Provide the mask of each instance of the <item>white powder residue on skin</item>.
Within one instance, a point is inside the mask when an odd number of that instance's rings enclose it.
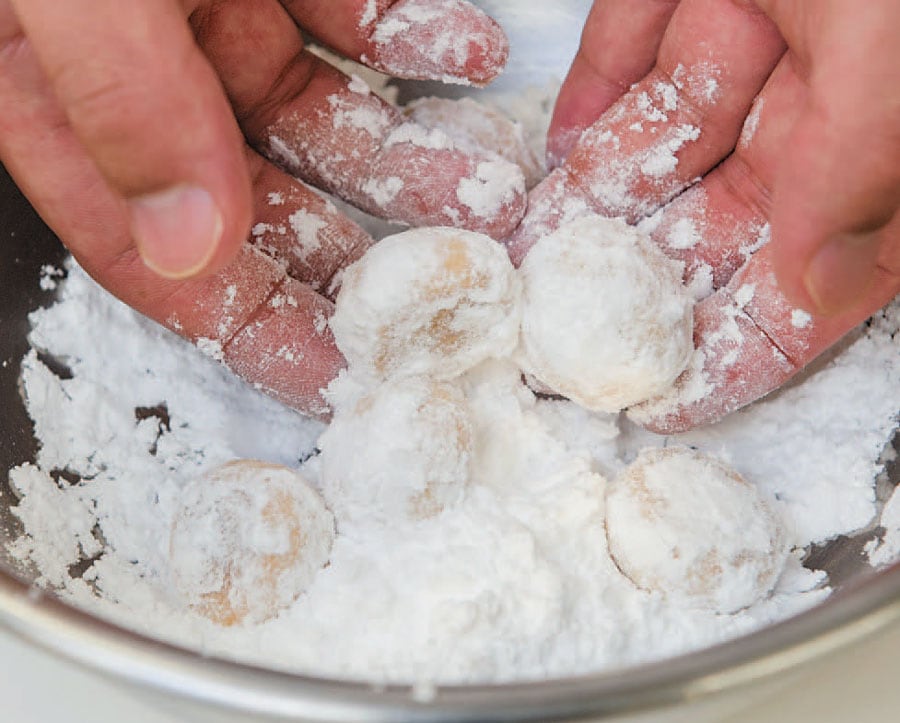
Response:
[[[673,136],[662,143],[655,145],[641,163],[640,170],[646,176],[654,178],[660,178],[674,173],[678,163],[677,152],[688,142],[697,140],[700,135],[700,128],[682,123],[675,129]]]
[[[696,104],[710,106],[718,100],[721,92],[719,81],[722,75],[720,67],[716,64],[708,61],[693,64],[689,69],[680,63],[672,74],[672,80],[679,91],[687,91]]]
[[[680,250],[692,248],[703,239],[694,222],[689,218],[685,217],[680,219],[674,224],[669,232],[666,236],[666,242],[670,248]]]
[[[794,309],[791,314],[791,323],[794,328],[800,329],[804,329],[811,323],[812,319],[811,315],[807,312],[801,309]]]
[[[282,138],[271,134],[268,139],[270,151],[273,157],[280,160],[290,168],[297,168],[301,166],[301,162],[299,157],[288,145]]]
[[[373,199],[376,205],[384,207],[392,202],[404,187],[404,181],[399,177],[393,176],[383,179],[369,178],[361,187],[362,191]]]
[[[322,218],[303,209],[299,209],[290,216],[288,220],[296,238],[297,243],[294,252],[301,261],[306,261],[321,248],[320,232],[328,226],[327,222]]]
[[[748,305],[753,300],[755,293],[755,285],[751,284],[744,284],[733,294],[733,299],[737,306],[742,309]]]
[[[400,143],[408,143],[423,148],[435,150],[445,150],[454,148],[456,144],[440,129],[436,128],[428,129],[417,123],[404,123],[391,131],[385,140],[383,146],[387,148]]]
[[[738,143],[739,147],[744,148],[748,147],[751,143],[758,129],[761,115],[765,102],[764,98],[758,97],[754,102],[742,128],[741,134]]]
[[[397,35],[409,30],[411,24],[398,17],[395,17],[386,19],[379,23],[371,38],[378,44],[388,44]]]
[[[739,248],[739,252],[745,260],[749,259],[755,253],[766,245],[771,240],[771,227],[769,223],[766,223],[755,230],[756,235],[756,240],[752,243],[747,245],[743,245]],[[740,232],[740,236],[750,235]]]
[[[363,30],[373,23],[374,23],[377,18],[377,0],[366,0],[366,2],[359,20],[358,27]]]
[[[196,345],[199,351],[212,359],[220,362],[224,360],[224,354],[222,344],[219,340],[203,337],[196,340]]]
[[[327,98],[331,109],[332,125],[334,129],[338,130],[346,126],[365,131],[374,139],[381,140],[392,121],[390,115],[382,108],[372,105],[363,106],[353,104],[345,98],[335,94]]]
[[[459,182],[456,195],[461,203],[471,209],[475,215],[484,218],[494,217],[505,204],[509,203],[525,191],[524,179],[520,170],[516,165],[504,160],[491,160],[478,162],[474,177],[462,178]]]

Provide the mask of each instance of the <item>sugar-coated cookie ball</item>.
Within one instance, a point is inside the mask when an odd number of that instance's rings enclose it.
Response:
[[[459,500],[468,482],[472,435],[468,405],[461,390],[455,384],[416,377],[388,381],[347,409],[339,409],[330,426],[320,439],[323,491],[339,520],[419,520],[432,517]]]
[[[460,150],[475,153],[486,153],[502,158],[519,166],[524,174],[527,188],[531,188],[540,181],[545,172],[542,164],[528,144],[521,124],[513,121],[497,110],[470,98],[451,99],[436,97],[426,97],[414,100],[404,108],[404,114],[413,121],[427,128],[436,128],[444,132]]]
[[[327,563],[334,537],[334,520],[319,494],[295,471],[285,467],[254,460],[235,460],[210,471],[188,484],[172,527],[169,548],[173,584],[194,611],[220,625],[229,626],[244,622],[259,623],[275,616],[308,588],[317,572]]]
[[[521,284],[503,247],[482,234],[442,227],[414,229],[383,239],[346,270],[331,325],[338,346],[350,364],[352,372],[377,380],[397,376],[427,375],[440,379],[452,379],[487,358],[505,356],[516,346],[520,312]]]
[[[756,488],[720,461],[685,447],[644,450],[607,489],[607,531],[609,550],[618,567],[635,585],[646,590],[662,592],[692,605],[722,613],[733,613],[758,601],[771,591],[785,563],[786,550],[779,522]]]
[[[687,365],[692,351],[692,300],[683,287],[679,265],[665,257],[649,238],[620,220],[592,215],[574,220],[538,241],[520,266],[524,285],[520,361],[526,371],[555,391],[594,411],[614,412],[657,395],[669,387]]]

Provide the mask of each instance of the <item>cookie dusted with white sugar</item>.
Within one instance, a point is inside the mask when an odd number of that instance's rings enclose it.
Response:
[[[787,551],[779,521],[754,486],[719,460],[684,447],[645,450],[607,487],[607,534],[610,553],[622,573],[641,589],[660,592],[690,605],[723,613],[734,613],[764,598],[772,589],[784,565]]]
[[[331,323],[337,345],[355,373],[376,381],[398,376],[427,375],[436,379],[452,379],[486,359],[508,355],[515,346],[519,330],[521,283],[503,247],[485,235],[444,227],[414,229],[383,239],[346,270]]]
[[[433,381],[419,376],[388,381],[346,408],[339,407],[330,426],[320,438],[323,490],[340,522],[374,520],[419,520],[432,517],[459,500],[468,483],[472,441],[472,428],[468,404],[460,388],[453,383]]]
[[[555,391],[594,411],[615,412],[658,394],[670,386],[686,366],[692,352],[692,300],[683,287],[678,264],[668,259],[647,236],[620,220],[593,215],[578,218],[539,240],[520,266],[524,286],[521,343],[518,356],[524,370]]]
[[[172,525],[169,549],[170,569],[175,587],[193,610],[221,626],[265,622],[286,608],[309,587],[318,571],[327,563],[334,538],[334,520],[320,496],[300,474],[286,467],[253,460],[235,460],[218,467],[195,479],[185,488],[181,504]]]

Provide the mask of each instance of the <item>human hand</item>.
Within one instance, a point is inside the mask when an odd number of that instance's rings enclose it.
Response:
[[[844,0],[823,3],[728,0],[645,1],[597,0],[585,27],[581,48],[561,91],[547,143],[552,159],[566,161],[531,193],[527,217],[508,242],[514,261],[520,260],[537,238],[587,210],[636,222],[644,218],[653,238],[668,255],[685,262],[685,280],[703,299],[695,306],[695,364],[682,375],[670,397],[631,410],[631,416],[649,428],[667,434],[711,422],[777,388],[900,291],[900,7],[891,0],[855,3]]]
[[[488,184],[477,172],[481,158],[443,147],[429,148],[397,130],[405,121],[395,109],[304,49],[300,28],[347,56],[394,75],[458,80],[478,84],[489,82],[504,66],[508,46],[500,28],[479,10],[460,0],[333,0],[194,0],[121,3],[115,0],[0,0],[0,158],[39,212],[93,277],[125,302],[195,342],[252,383],[302,411],[326,414],[319,392],[344,364],[327,327],[336,274],[373,242],[367,234],[289,172],[372,213],[416,225],[460,225],[500,237],[512,230],[524,211],[524,187],[492,188],[502,202],[494,213],[467,206],[456,192],[461,183]]]

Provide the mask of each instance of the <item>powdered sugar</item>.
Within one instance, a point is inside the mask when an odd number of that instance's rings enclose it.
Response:
[[[801,309],[794,309],[791,313],[791,323],[794,328],[800,329],[804,329],[811,323],[812,319],[811,315],[807,312]]]
[[[754,102],[748,115],[744,122],[738,144],[740,147],[745,148],[751,143],[759,126],[761,114],[765,103],[765,99],[759,96]]]
[[[677,126],[671,136],[664,141],[653,146],[641,163],[640,170],[646,176],[658,178],[674,173],[678,160],[676,153],[688,142],[697,140],[700,135],[700,129],[692,125],[682,124]]]
[[[456,194],[459,201],[472,210],[475,215],[484,218],[491,218],[496,216],[504,205],[511,203],[518,196],[525,192],[524,178],[518,166],[505,160],[490,160],[478,162],[474,176],[460,179]]]
[[[320,232],[327,227],[327,222],[319,216],[303,209],[299,209],[289,216],[288,221],[295,235],[297,242],[294,253],[303,261],[307,260],[310,256],[319,250],[321,246]]]
[[[22,386],[41,446],[36,459],[11,471],[10,481],[22,498],[15,510],[26,531],[10,548],[71,602],[137,630],[204,651],[280,669],[374,681],[419,681],[423,698],[440,682],[520,680],[589,672],[671,655],[750,631],[817,603],[828,594],[823,574],[805,570],[798,562],[808,545],[863,528],[876,518],[874,480],[883,467],[881,451],[894,432],[900,401],[900,365],[895,338],[900,312],[895,304],[798,383],[706,429],[673,438],[652,435],[613,415],[590,413],[565,400],[537,398],[522,382],[519,368],[508,361],[488,360],[451,382],[449,413],[436,424],[447,431],[464,417],[472,429],[468,460],[447,455],[439,515],[395,516],[397,497],[370,490],[325,489],[340,517],[328,566],[317,571],[300,597],[268,622],[223,628],[188,610],[170,585],[169,532],[192,479],[229,459],[251,457],[299,468],[312,484],[321,487],[322,457],[313,453],[322,428],[248,388],[194,348],[122,306],[73,265],[57,305],[33,315],[32,345],[69,364],[73,378],[61,380],[31,351],[23,363]],[[637,588],[615,567],[606,544],[606,488],[640,448],[668,446],[679,441],[727,460],[771,505],[795,550],[772,595],[730,616]],[[871,558],[882,564],[900,551],[900,502],[886,507],[884,541]],[[696,353],[683,395],[699,398],[712,382],[702,378],[703,355]],[[378,414],[362,427],[376,444],[399,441]],[[716,331],[724,347],[741,337],[738,306]],[[412,381],[397,396],[408,395],[404,429],[416,428],[417,389]],[[372,393],[345,378],[335,390],[348,404]],[[367,504],[382,510],[365,525],[353,524]],[[457,462],[470,470],[462,490],[453,483]],[[403,454],[419,449],[415,439],[387,450]],[[345,439],[337,454],[349,456],[359,449]],[[271,301],[284,306],[298,302],[289,292]],[[398,279],[390,269],[380,279],[386,288]],[[275,138],[272,149],[290,154]]]
[[[371,177],[361,186],[361,190],[373,200],[377,206],[383,207],[392,202],[403,189],[405,184],[402,178],[395,176],[390,176],[383,179]]]

